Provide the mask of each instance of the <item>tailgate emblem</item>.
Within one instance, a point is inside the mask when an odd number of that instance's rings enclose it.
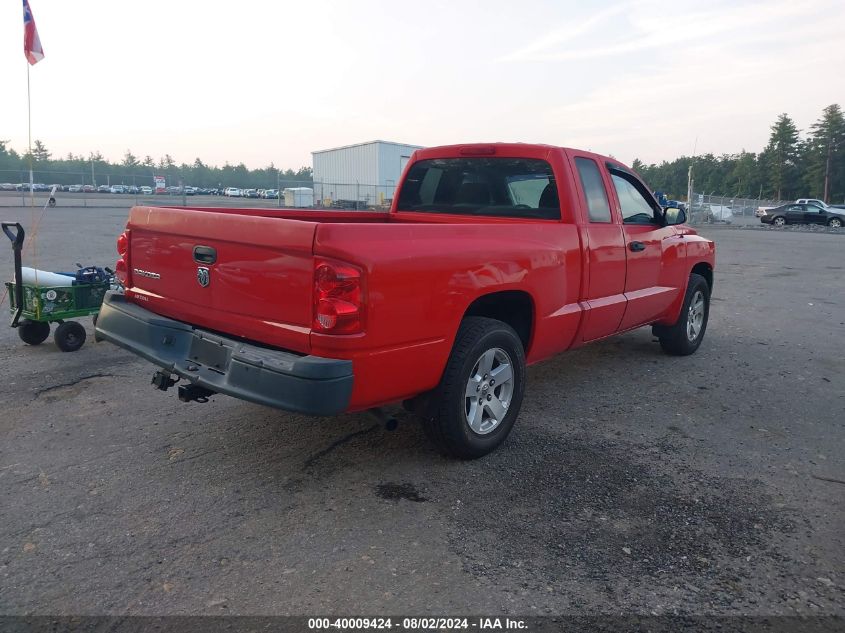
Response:
[[[204,267],[198,267],[197,272],[197,280],[200,286],[207,287],[210,283],[210,272],[208,268]]]

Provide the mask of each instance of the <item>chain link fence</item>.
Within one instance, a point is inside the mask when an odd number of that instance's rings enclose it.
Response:
[[[55,186],[57,207],[67,207],[153,205],[180,206],[235,206],[246,203],[282,207],[367,210],[388,210],[396,187],[362,183],[338,183],[307,180],[290,180],[279,176],[266,178],[264,183],[251,177],[250,187],[238,182],[192,183],[180,178],[165,177],[165,182],[156,184],[154,176],[159,174],[145,173],[116,175],[91,169],[77,172],[40,170],[33,170],[33,192],[29,191],[29,172],[25,170],[0,170],[0,206],[44,206]]]
[[[748,198],[699,193],[693,193],[692,203],[689,207],[689,223],[694,225],[711,224],[736,224],[741,225],[759,223],[759,219],[755,214],[760,207],[775,207],[786,203],[786,201],[757,198]]]
[[[325,209],[388,210],[396,193],[394,184],[382,185],[355,182],[349,183],[286,179],[279,176],[258,183],[253,177],[250,188],[243,183],[231,182],[202,186],[176,178],[165,179],[164,187],[156,191],[153,173],[115,174],[86,169],[78,172],[34,170],[32,201],[37,207],[45,204],[53,187],[57,188],[57,206],[64,207],[155,205],[172,206],[228,206],[249,205]],[[787,201],[719,195],[710,193],[693,193],[692,203],[688,205],[688,222],[693,225],[716,224],[752,224],[760,221],[755,214],[758,208],[779,206]],[[29,172],[25,170],[0,170],[0,206],[29,206],[31,201],[29,189]]]

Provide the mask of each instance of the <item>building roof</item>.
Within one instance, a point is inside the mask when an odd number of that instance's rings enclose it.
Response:
[[[310,153],[315,154],[339,150],[368,145],[377,144],[392,145],[412,148],[417,149],[423,149],[423,146],[380,140],[373,140],[375,141],[364,142],[326,149],[313,151]]]

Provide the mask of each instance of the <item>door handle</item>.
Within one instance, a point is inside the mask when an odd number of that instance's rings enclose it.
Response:
[[[203,264],[211,264],[216,263],[217,253],[215,248],[206,246],[195,246],[193,250],[193,257],[195,262]]]
[[[639,252],[645,250],[646,246],[645,244],[639,241],[633,241],[629,243],[629,249],[633,252]]]

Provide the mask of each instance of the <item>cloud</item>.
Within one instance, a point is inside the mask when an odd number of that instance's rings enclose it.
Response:
[[[621,4],[602,11],[579,23],[551,31],[533,44],[516,50],[502,57],[500,61],[521,62],[559,62],[618,56],[646,50],[688,45],[732,32],[738,37],[771,37],[767,24],[775,21],[813,17],[838,10],[838,3],[807,0],[803,2],[757,3],[745,5],[728,5],[712,3],[707,10],[689,12],[684,8],[683,3],[641,0]],[[621,16],[626,22],[622,25],[611,23],[611,18]]]
[[[545,55],[544,50],[586,34],[592,31],[610,18],[625,13],[636,3],[626,2],[608,8],[589,17],[580,22],[569,24],[550,32],[535,42],[525,47],[512,52],[502,57],[499,61],[524,61],[541,58]]]

